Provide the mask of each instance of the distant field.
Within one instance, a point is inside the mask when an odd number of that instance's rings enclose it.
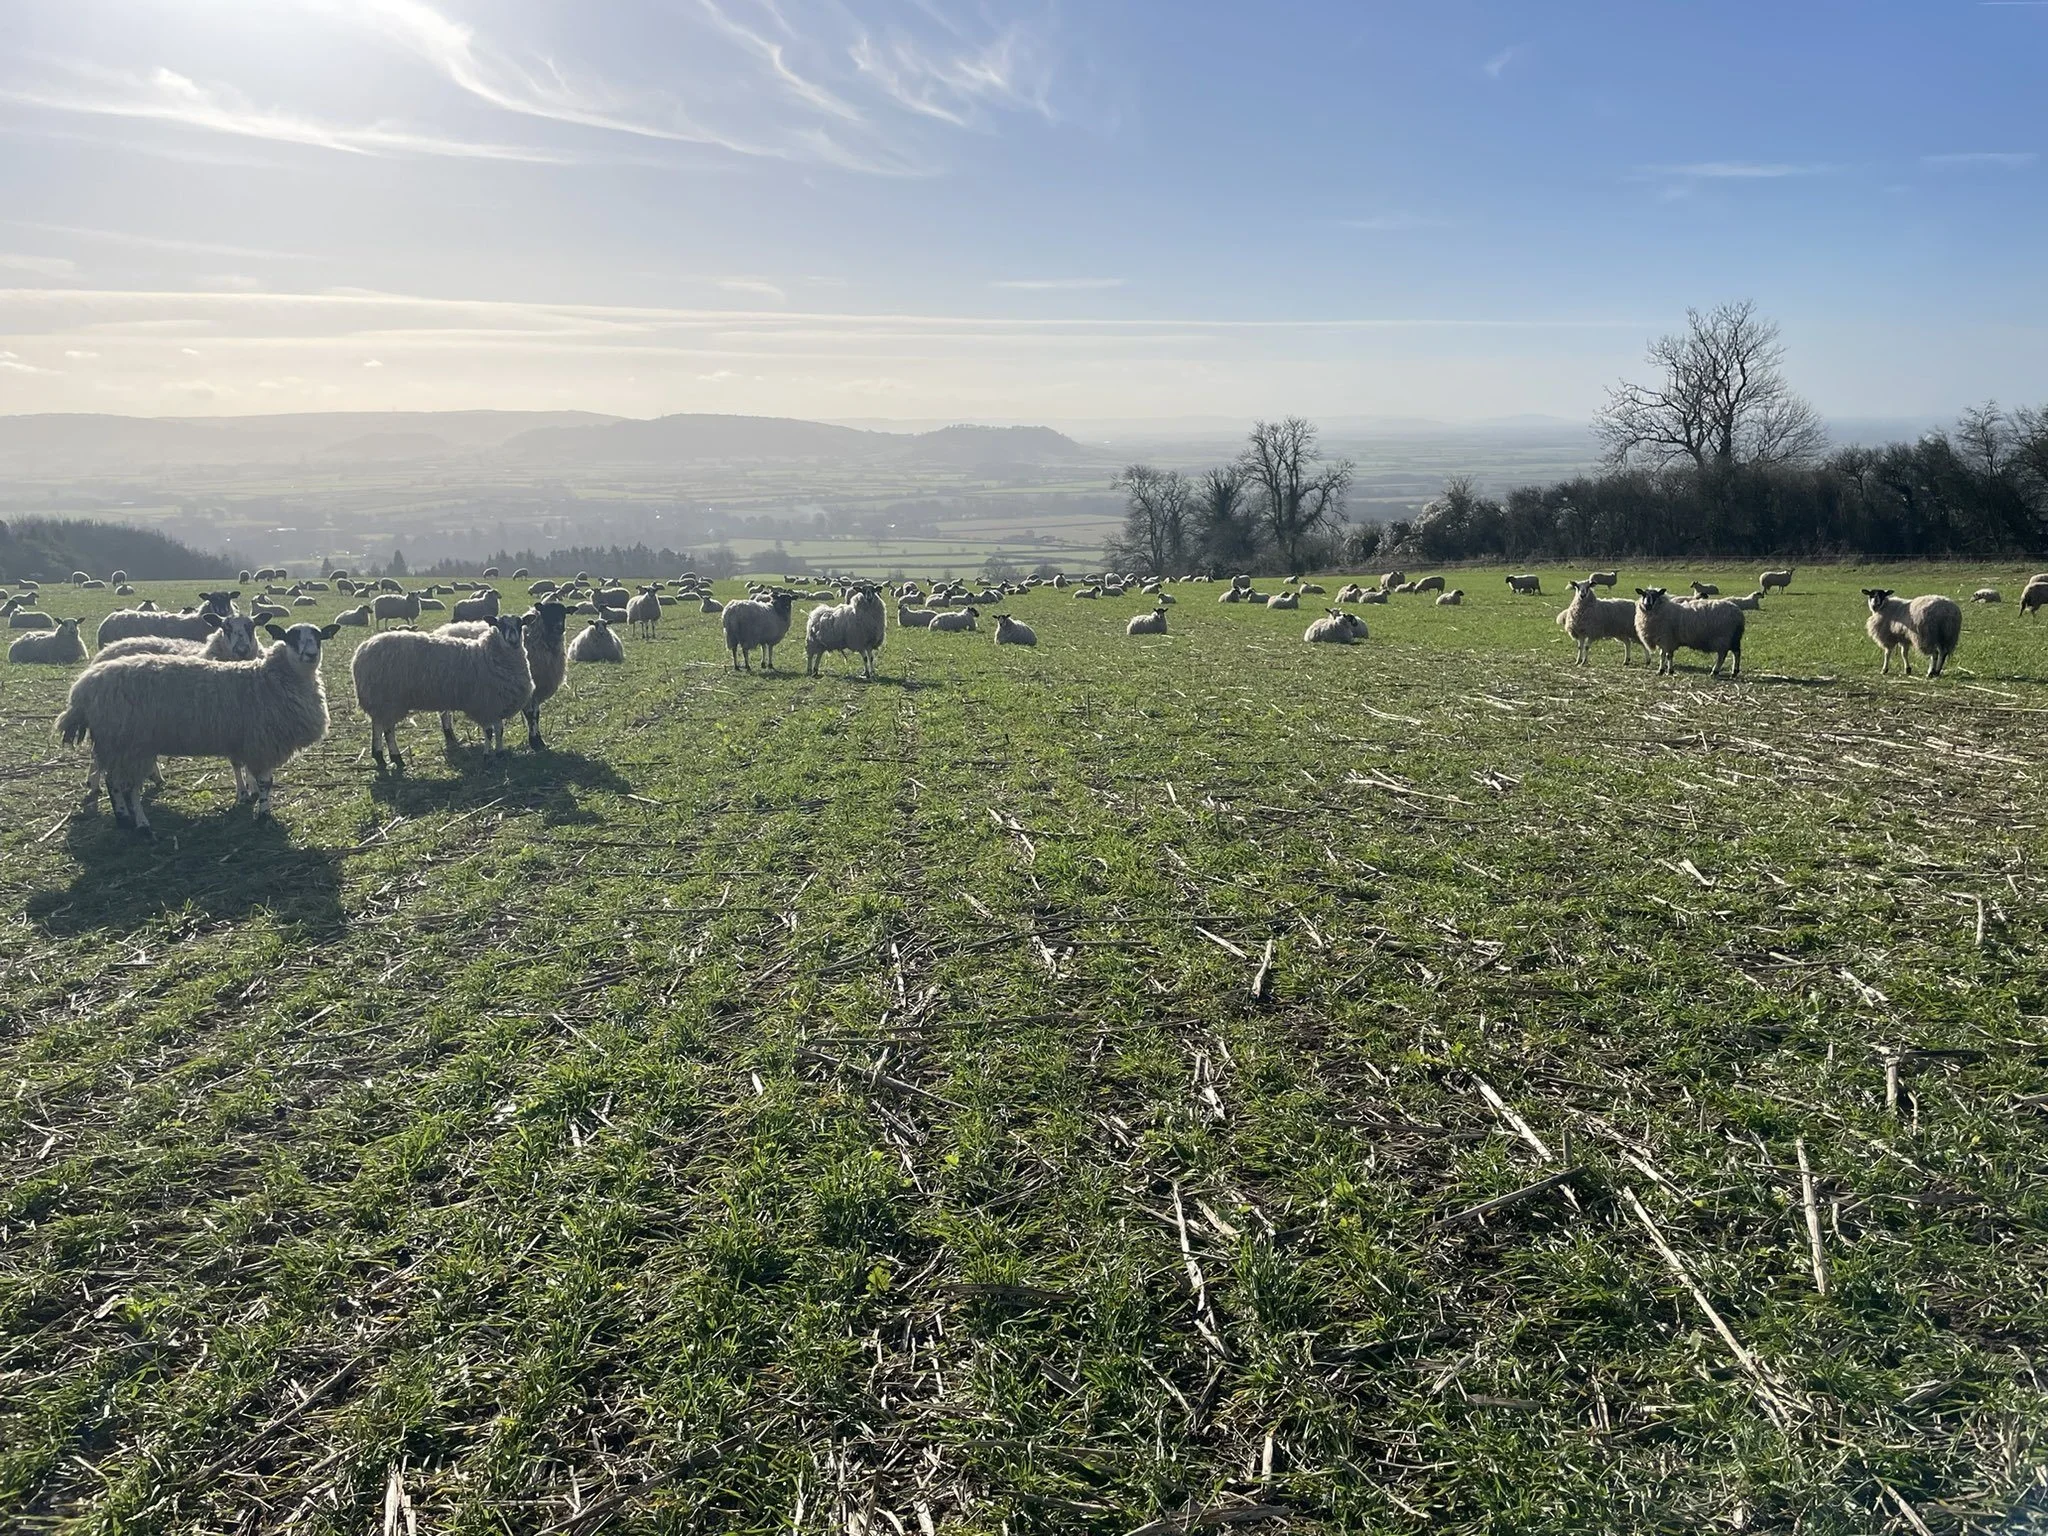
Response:
[[[1396,598],[1354,649],[1302,645],[1307,613],[1218,606],[1213,586],[1180,587],[1166,637],[1125,638],[1137,600],[1016,599],[1038,648],[892,628],[872,686],[784,647],[777,673],[733,674],[709,617],[675,608],[620,669],[581,669],[547,715],[552,751],[492,756],[414,721],[406,777],[377,778],[347,688],[348,631],[326,661],[334,734],[278,775],[278,823],[251,825],[221,763],[169,762],[152,845],[71,813],[85,768],[48,740],[68,671],[0,672],[0,996],[0,1526],[26,1531],[378,1531],[394,1485],[433,1532],[1515,1532],[2020,1530],[2047,1450],[2048,844],[2048,627],[2013,606],[2024,569],[1813,569],[1753,617],[1741,683],[1572,662],[1553,596],[1510,598],[1499,569],[1458,571],[1465,607]],[[1880,679],[1856,588],[1967,591],[1989,582],[2009,603],[1972,609],[1949,677]],[[1754,569],[1623,569],[1623,583],[1749,589]],[[96,618],[111,599],[49,588],[46,607]]]

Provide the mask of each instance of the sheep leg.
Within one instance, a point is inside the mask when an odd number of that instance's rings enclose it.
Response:
[[[544,750],[545,746],[540,729],[539,716],[539,705],[530,703],[523,711],[528,730],[528,742],[530,750],[537,751]]]
[[[445,745],[452,749],[460,743],[453,724],[452,713],[448,711],[441,711],[440,716],[440,723]],[[485,737],[488,742],[488,729]]]
[[[85,790],[81,804],[81,810],[85,813],[95,813],[97,809],[103,775],[100,765],[95,761],[89,769]],[[116,812],[118,817],[118,803],[116,803]]]
[[[146,815],[139,785],[127,785],[125,789],[131,812],[131,824],[134,830],[144,837],[154,839],[154,833]]]
[[[273,779],[271,775],[256,776],[252,772],[251,780],[255,793],[255,818],[260,821],[270,819],[272,812],[272,799]]]

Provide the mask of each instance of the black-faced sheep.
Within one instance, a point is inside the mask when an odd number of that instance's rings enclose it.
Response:
[[[1927,677],[1940,677],[1959,641],[1962,619],[1961,607],[1945,595],[1932,594],[1909,599],[1897,598],[1891,589],[1862,589],[1871,613],[1866,623],[1867,633],[1884,651],[1883,673],[1888,674],[1893,649],[1897,649],[1905,675],[1912,676],[1908,646],[1927,658]]]
[[[1734,658],[1734,676],[1739,678],[1745,617],[1742,610],[1727,602],[1673,600],[1663,588],[1637,589],[1636,634],[1645,651],[1659,655],[1658,674],[1675,672],[1674,652],[1682,647],[1716,655],[1713,675],[1719,677],[1723,663],[1731,653]]]
[[[886,612],[877,587],[863,582],[855,587],[847,603],[814,609],[807,617],[805,638],[807,675],[818,676],[824,654],[836,652],[856,653],[861,660],[863,678],[871,680],[875,677],[874,658],[886,639]]]

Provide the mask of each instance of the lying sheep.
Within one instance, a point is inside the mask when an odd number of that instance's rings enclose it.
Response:
[[[224,619],[210,612],[205,616],[214,622],[210,637],[203,642],[162,637],[134,637],[114,642],[99,651],[95,660],[104,661],[127,655],[150,654],[174,654],[197,655],[220,661],[244,661],[256,658],[261,650],[257,621],[251,616],[236,615]]]
[[[1238,604],[1245,600],[1243,590],[1233,586],[1228,588],[1219,595],[1218,600],[1219,604]]]
[[[1365,594],[1365,588],[1355,583],[1349,583],[1339,589],[1338,602],[1346,604],[1355,604],[1363,601]]]
[[[7,615],[10,628],[24,630],[50,630],[56,627],[57,621],[47,613],[31,609],[19,608],[10,610]]]
[[[1759,611],[1762,599],[1766,593],[1760,589],[1746,595],[1729,599],[1735,606],[1746,611]]]
[[[1505,581],[1512,593],[1541,595],[1540,576],[1533,574],[1510,574],[1505,577]]]
[[[1390,601],[1390,593],[1383,590],[1373,589],[1365,592],[1357,601],[1362,605],[1387,605]]]
[[[239,801],[253,800],[258,819],[270,816],[274,772],[296,753],[325,737],[329,718],[320,673],[321,646],[336,630],[301,623],[286,630],[272,625],[268,632],[278,642],[256,663],[220,662],[192,655],[133,655],[89,666],[76,682],[55,727],[66,746],[91,738],[95,764],[84,803],[87,811],[97,805],[99,778],[105,777],[117,822],[151,835],[141,796],[142,785],[162,756],[226,757],[234,769]]]
[[[235,613],[234,602],[242,593],[238,590],[200,593],[200,604],[196,610],[178,615],[140,609],[123,609],[109,614],[99,623],[95,645],[101,649],[116,640],[139,636],[154,636],[205,642],[212,632],[205,615],[211,613],[225,618]]]
[[[1866,623],[1867,633],[1885,651],[1882,672],[1888,675],[1893,648],[1897,648],[1905,675],[1912,676],[1908,646],[1928,658],[1927,677],[1939,678],[1958,643],[1962,621],[1961,607],[1945,595],[1925,595],[1910,599],[1897,599],[1892,589],[1863,589],[1871,614]]]
[[[415,711],[442,714],[444,742],[456,745],[452,714],[464,714],[479,724],[487,744],[502,750],[504,721],[525,709],[534,689],[525,653],[523,620],[500,614],[481,635],[404,629],[371,636],[358,647],[350,663],[356,701],[372,727],[372,752],[378,769],[403,772],[403,760],[395,741],[395,726]]]
[[[1435,605],[1441,607],[1462,605],[1463,594],[1462,589],[1453,589],[1439,595],[1435,600]]]
[[[1618,639],[1624,646],[1624,667],[1632,665],[1632,654],[1637,640],[1636,625],[1637,604],[1628,600],[1602,598],[1594,595],[1595,583],[1590,579],[1569,582],[1573,595],[1567,607],[1557,615],[1556,621],[1576,643],[1577,665],[1589,665],[1590,647],[1596,640]]]
[[[1716,655],[1713,675],[1719,677],[1723,663],[1732,652],[1734,659],[1733,675],[1739,678],[1745,614],[1732,603],[1717,601],[1682,601],[1671,599],[1664,588],[1637,589],[1636,636],[1647,652],[1660,656],[1657,672],[1661,675],[1675,672],[1674,653],[1682,647]]]
[[[751,652],[756,649],[763,651],[763,670],[773,670],[773,649],[787,634],[791,620],[792,593],[780,590],[766,600],[736,600],[724,606],[722,621],[724,637],[730,653],[734,670],[751,670]]]
[[[1592,572],[1587,579],[1591,586],[1613,588],[1618,582],[1618,572],[1610,570]],[[1628,604],[1632,609],[1634,604]]]
[[[366,604],[351,610],[347,610],[337,615],[335,621],[339,626],[358,627],[369,627],[372,615],[372,608]]]
[[[1127,623],[1126,634],[1130,636],[1167,633],[1167,614],[1165,608],[1156,608],[1152,613],[1133,616]],[[1286,606],[1293,607],[1295,603],[1290,595]],[[1268,606],[1275,606],[1276,600],[1269,600]]]
[[[451,611],[451,621],[458,622],[485,621],[498,617],[501,606],[501,597],[495,589],[479,588],[468,598],[455,603]]]
[[[592,620],[567,648],[567,660],[573,663],[623,663],[625,658],[622,644],[608,619],[601,615]]]
[[[993,616],[995,623],[995,644],[1002,645],[1036,646],[1035,632],[1028,626],[1005,614],[998,613]]]
[[[24,634],[9,645],[8,659],[11,664],[48,664],[69,665],[86,660],[86,651],[78,632],[79,619],[67,619],[56,622],[50,631]]]
[[[1973,592],[1971,600],[1976,603],[1991,604],[1997,604],[2002,602],[2002,596],[1999,590],[1995,588],[1980,588]]]
[[[1298,610],[1299,602],[1297,594],[1290,591],[1269,596],[1265,601],[1265,606],[1270,610]]]
[[[1338,607],[1326,610],[1326,616],[1314,621],[1305,628],[1303,639],[1307,643],[1352,644],[1368,637],[1367,625],[1361,617],[1347,613]]]
[[[886,614],[877,587],[864,583],[856,587],[848,603],[815,609],[807,616],[806,631],[807,674],[818,677],[823,655],[832,652],[846,652],[860,655],[864,679],[874,679],[874,656],[886,639]]]
[[[936,609],[916,606],[904,601],[899,601],[897,607],[899,628],[930,628],[938,614]]]
[[[1326,595],[1326,588],[1320,584],[1312,582],[1301,582],[1298,587],[1300,595]]]
[[[1761,573],[1758,584],[1759,590],[1765,592],[1789,587],[1795,573],[1791,568],[1780,570],[1767,570]]]
[[[935,632],[966,632],[975,630],[979,611],[977,607],[970,606],[962,610],[937,613],[926,627]]]
[[[1697,599],[1713,598],[1720,596],[1720,590],[1717,585],[1695,580],[1690,585],[1693,596]]]
[[[724,604],[707,593],[702,598],[699,605],[699,612],[707,614],[721,614],[724,610]]]

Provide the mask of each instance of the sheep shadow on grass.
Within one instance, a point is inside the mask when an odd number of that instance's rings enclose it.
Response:
[[[520,746],[496,753],[478,744],[464,743],[446,750],[421,751],[409,759],[412,766],[404,773],[375,771],[370,788],[372,799],[387,810],[411,817],[428,811],[461,812],[498,804],[509,808],[540,811],[545,825],[596,824],[605,818],[583,802],[591,794],[628,795],[635,786],[608,763],[554,746],[537,753]],[[428,762],[443,763],[455,770],[453,775],[418,773]]]
[[[273,820],[256,821],[245,807],[192,816],[169,804],[151,805],[154,841],[115,824],[108,813],[75,815],[66,828],[65,846],[79,868],[70,885],[33,892],[25,904],[26,915],[39,930],[52,935],[134,931],[168,914],[192,912],[208,920],[238,920],[260,912],[314,940],[339,936],[347,923],[341,901],[342,852],[301,843],[289,825]]]

